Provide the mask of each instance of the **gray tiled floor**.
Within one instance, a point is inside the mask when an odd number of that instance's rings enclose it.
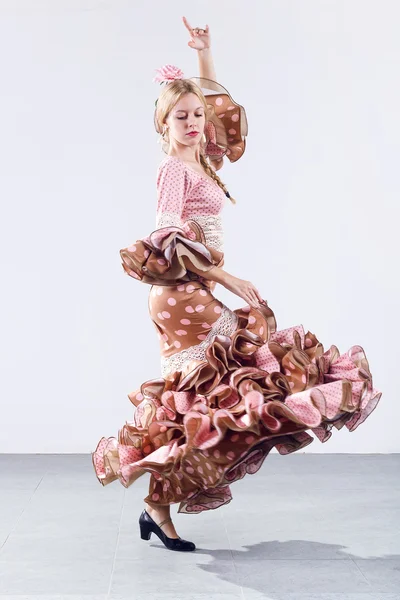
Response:
[[[176,515],[176,504],[171,510],[179,535],[196,543],[197,552],[187,554],[167,551],[154,534],[150,541],[140,540],[137,522],[147,490],[148,476],[143,477],[126,491],[118,481],[104,488],[96,480],[89,455],[0,455],[0,600],[364,600],[400,600],[400,455],[317,455],[296,453],[285,457],[275,453],[268,456],[260,471],[232,485],[233,501],[220,509],[197,515]]]

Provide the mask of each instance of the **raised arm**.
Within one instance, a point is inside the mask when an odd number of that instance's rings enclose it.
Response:
[[[205,29],[199,28],[192,28],[185,17],[181,17],[185,26],[191,35],[191,39],[188,43],[189,46],[197,51],[199,70],[199,76],[205,78],[215,81],[217,81],[216,74],[211,51],[211,39],[209,31],[209,27],[207,24]]]
[[[202,50],[198,50],[198,60],[200,77],[207,78],[217,82],[215,69],[214,67],[213,60],[211,52],[211,48],[206,48]]]

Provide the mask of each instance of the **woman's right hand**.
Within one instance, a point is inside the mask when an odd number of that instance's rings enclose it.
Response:
[[[259,303],[265,303],[257,288],[249,281],[238,278],[225,272],[224,281],[220,283],[227,289],[240,297],[246,301],[247,303],[255,308],[259,308]]]
[[[248,280],[243,280],[232,275],[220,267],[215,265],[205,271],[200,269],[193,265],[189,257],[183,254],[182,260],[187,270],[192,271],[200,276],[202,279],[209,280],[219,283],[227,289],[243,299],[251,306],[255,308],[259,308],[260,303],[265,304],[265,300],[261,296],[257,288]]]

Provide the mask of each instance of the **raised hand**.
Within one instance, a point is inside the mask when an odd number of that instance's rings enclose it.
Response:
[[[186,18],[183,15],[182,19],[185,26],[188,30],[191,36],[191,40],[187,43],[190,47],[196,50],[202,50],[210,48],[211,44],[211,40],[209,32],[209,27],[207,24],[205,29],[201,28],[192,28]]]

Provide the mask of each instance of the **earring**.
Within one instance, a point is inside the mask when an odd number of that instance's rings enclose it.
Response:
[[[157,142],[160,143],[163,141],[165,141],[165,135],[167,132],[168,127],[165,125],[163,125],[162,131],[159,137]]]

